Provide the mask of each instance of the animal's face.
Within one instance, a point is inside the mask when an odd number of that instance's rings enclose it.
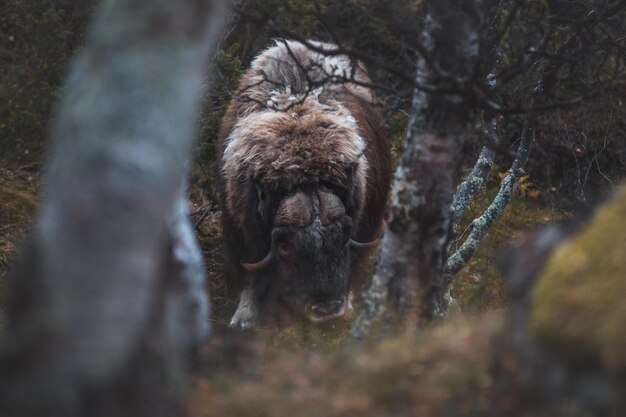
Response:
[[[244,268],[253,271],[263,271],[271,275],[271,284],[281,301],[289,306],[290,310],[298,312],[314,322],[319,322],[342,316],[346,312],[348,305],[349,281],[351,273],[350,251],[352,224],[352,220],[346,213],[344,204],[338,196],[327,190],[318,188],[306,191],[297,191],[287,196],[280,202],[273,218],[270,251],[263,260],[254,264],[243,264]]]
[[[275,249],[275,281],[281,290],[282,299],[291,309],[304,314],[310,321],[319,322],[341,316],[346,312],[348,287],[351,272],[349,243],[350,239],[351,221],[347,216],[343,216],[324,226],[319,219],[315,219],[311,225],[302,228],[292,227],[276,227],[272,233],[272,243]]]

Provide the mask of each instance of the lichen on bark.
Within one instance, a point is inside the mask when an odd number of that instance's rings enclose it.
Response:
[[[457,191],[454,197],[452,206],[453,224],[453,229],[456,230],[467,207],[474,199],[476,193],[484,187],[487,178],[493,165],[495,157],[495,151],[488,146],[484,146],[481,151],[475,164],[465,180],[458,186]],[[483,128],[484,134],[491,137],[495,145],[499,142],[496,131],[496,125],[495,118],[491,118],[491,120],[485,121]]]

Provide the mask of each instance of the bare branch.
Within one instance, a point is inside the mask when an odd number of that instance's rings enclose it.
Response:
[[[528,159],[534,138],[534,131],[536,119],[536,114],[532,112],[527,115],[524,125],[522,136],[518,150],[517,157],[513,163],[508,175],[503,181],[499,191],[493,201],[483,214],[472,222],[472,230],[466,240],[454,254],[449,257],[446,263],[445,271],[448,276],[452,276],[465,266],[467,262],[474,254],[483,238],[491,226],[499,217],[508,203],[517,185],[518,180],[524,173],[524,167]]]
[[[467,207],[473,200],[477,192],[484,188],[486,179],[489,174],[495,158],[495,153],[489,146],[483,147],[475,164],[467,178],[460,184],[454,197],[452,205],[453,215],[453,229],[456,229]],[[499,140],[497,136],[495,118],[491,118],[491,120],[483,121],[483,129],[484,135],[490,138],[495,144],[499,144]]]

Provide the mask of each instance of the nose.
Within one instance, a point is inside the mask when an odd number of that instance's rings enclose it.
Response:
[[[307,316],[313,322],[321,322],[333,319],[334,318],[342,316],[346,310],[346,304],[344,299],[342,298],[313,304],[309,307],[309,309]]]
[[[311,307],[314,311],[323,315],[329,315],[331,314],[340,307],[342,303],[341,300],[334,300],[326,302],[325,302],[312,305],[312,307]]]

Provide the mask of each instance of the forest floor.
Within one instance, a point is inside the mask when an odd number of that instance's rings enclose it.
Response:
[[[238,332],[227,329],[228,321],[236,306],[236,294],[229,294],[222,276],[219,212],[216,208],[190,203],[207,266],[213,310],[212,314],[213,336],[200,353],[189,402],[190,414],[194,417],[227,416],[356,416],[361,415],[414,416],[476,416],[497,410],[502,413],[525,409],[519,401],[532,401],[519,379],[520,365],[505,353],[511,350],[501,331],[506,325],[507,291],[495,263],[499,249],[532,228],[567,217],[546,195],[538,198],[519,192],[486,237],[477,254],[455,279],[452,294],[460,306],[460,312],[450,319],[422,330],[401,331],[393,336],[382,331],[370,340],[357,343],[348,338],[351,316],[321,325],[294,323],[282,328],[266,328],[252,332]],[[2,170],[0,176],[0,337],[3,329],[3,290],[16,257],[20,241],[25,237],[38,201],[36,196],[39,180],[35,172]],[[500,179],[495,171],[488,188],[466,214],[465,226],[486,206],[496,191]],[[566,415],[583,416],[560,408],[554,414],[567,411]],[[493,383],[494,372],[499,373],[498,384]]]

